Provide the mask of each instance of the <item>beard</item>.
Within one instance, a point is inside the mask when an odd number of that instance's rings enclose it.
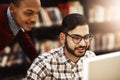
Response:
[[[79,58],[84,56],[87,49],[87,46],[82,46],[76,47],[73,49],[71,49],[68,45],[68,43],[66,39],[65,42],[65,46],[67,51],[72,55],[76,57],[80,57]],[[77,55],[75,52],[76,48],[77,49],[80,48],[85,49],[84,53],[80,53],[80,55]]]

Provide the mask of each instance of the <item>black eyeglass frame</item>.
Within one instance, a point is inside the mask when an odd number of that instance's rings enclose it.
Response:
[[[74,35],[71,35],[67,33],[64,33],[67,35],[72,38],[72,40],[75,44],[79,44],[83,38],[86,43],[87,43],[91,41],[93,39],[94,35],[91,33],[84,36],[76,35],[72,34]],[[76,41],[75,39],[76,37]],[[87,38],[88,37],[90,38]]]

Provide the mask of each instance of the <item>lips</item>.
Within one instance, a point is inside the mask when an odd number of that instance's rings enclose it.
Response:
[[[83,48],[77,48],[76,50],[81,53],[86,51],[85,50],[84,48]]]
[[[30,29],[31,28],[35,27],[35,23],[27,23],[27,25]]]
[[[31,23],[27,25],[30,25],[28,26],[32,28],[36,25]]]

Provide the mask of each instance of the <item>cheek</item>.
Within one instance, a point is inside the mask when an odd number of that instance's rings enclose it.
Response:
[[[22,23],[26,22],[27,19],[25,15],[21,12],[16,14],[18,15],[16,16],[18,21]]]
[[[90,43],[88,43],[90,42],[86,43],[87,49],[89,47]]]
[[[17,21],[20,21],[18,22],[22,21],[22,15],[19,13],[17,13],[16,16]]]
[[[75,44],[71,41],[69,40],[68,39],[67,44],[71,49],[74,49],[75,48]]]

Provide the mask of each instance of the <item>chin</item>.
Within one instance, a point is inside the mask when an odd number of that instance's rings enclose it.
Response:
[[[75,56],[78,57],[83,57],[85,54],[85,52],[81,53],[79,53]]]
[[[33,29],[28,29],[25,31],[31,31]]]
[[[27,26],[23,26],[22,28],[26,31],[31,31],[33,27]]]
[[[31,28],[26,28],[23,30],[27,31],[31,31],[33,29]]]

